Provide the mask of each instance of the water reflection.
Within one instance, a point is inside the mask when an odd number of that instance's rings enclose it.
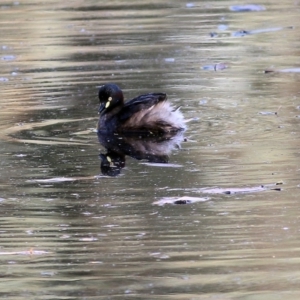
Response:
[[[106,148],[106,154],[100,154],[101,162],[101,170],[103,175],[113,176],[117,176],[125,166],[126,156],[132,157],[138,160],[145,160],[152,163],[168,163],[170,153],[176,148],[180,148],[180,145],[184,138],[183,132],[179,132],[170,138],[169,136],[147,136],[149,137],[141,136],[131,136],[111,134],[106,134],[102,132],[98,132],[99,143]]]

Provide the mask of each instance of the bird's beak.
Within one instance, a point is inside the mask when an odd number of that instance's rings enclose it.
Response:
[[[106,108],[105,103],[101,103],[99,107],[98,112],[99,114],[103,114],[102,113],[105,109]]]

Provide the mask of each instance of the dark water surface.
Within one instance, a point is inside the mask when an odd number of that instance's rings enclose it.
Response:
[[[30,1],[0,2],[0,144],[1,171],[0,184],[1,225],[0,230],[0,298],[7,299],[253,299],[300,299],[300,163],[300,75],[299,71],[300,39],[300,1],[266,1],[246,12],[236,11],[237,1],[102,1]],[[175,142],[167,164],[156,164],[128,157],[118,177],[105,176],[101,173],[99,154],[106,151],[98,142],[95,129],[98,104],[96,85],[114,81],[121,86],[127,98],[148,92],[166,92],[171,100],[190,121],[179,148]]]

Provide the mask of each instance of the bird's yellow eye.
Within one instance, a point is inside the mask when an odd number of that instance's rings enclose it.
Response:
[[[112,160],[108,155],[107,157],[106,157],[108,162],[109,162],[110,167],[114,167],[114,164]]]
[[[109,97],[107,102],[106,103],[105,108],[108,108],[110,104],[111,100],[112,102],[112,97]]]

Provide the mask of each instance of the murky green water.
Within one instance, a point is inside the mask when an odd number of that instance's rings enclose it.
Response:
[[[300,290],[299,145],[300,73],[292,68],[299,68],[299,20],[300,6],[297,1],[273,1],[258,3],[262,11],[238,12],[230,6],[240,4],[233,1],[149,1],[139,2],[113,1],[108,3],[96,1],[25,1],[0,3],[0,156],[1,160],[0,193],[1,221],[0,234],[0,296],[4,299],[251,299],[300,299]],[[112,81],[120,85],[128,99],[145,92],[166,92],[173,103],[181,106],[186,119],[191,119],[180,146],[172,145],[167,164],[156,164],[126,156],[125,164],[117,178],[101,174],[99,154],[107,152],[99,143],[95,130],[98,103],[96,86]]]

